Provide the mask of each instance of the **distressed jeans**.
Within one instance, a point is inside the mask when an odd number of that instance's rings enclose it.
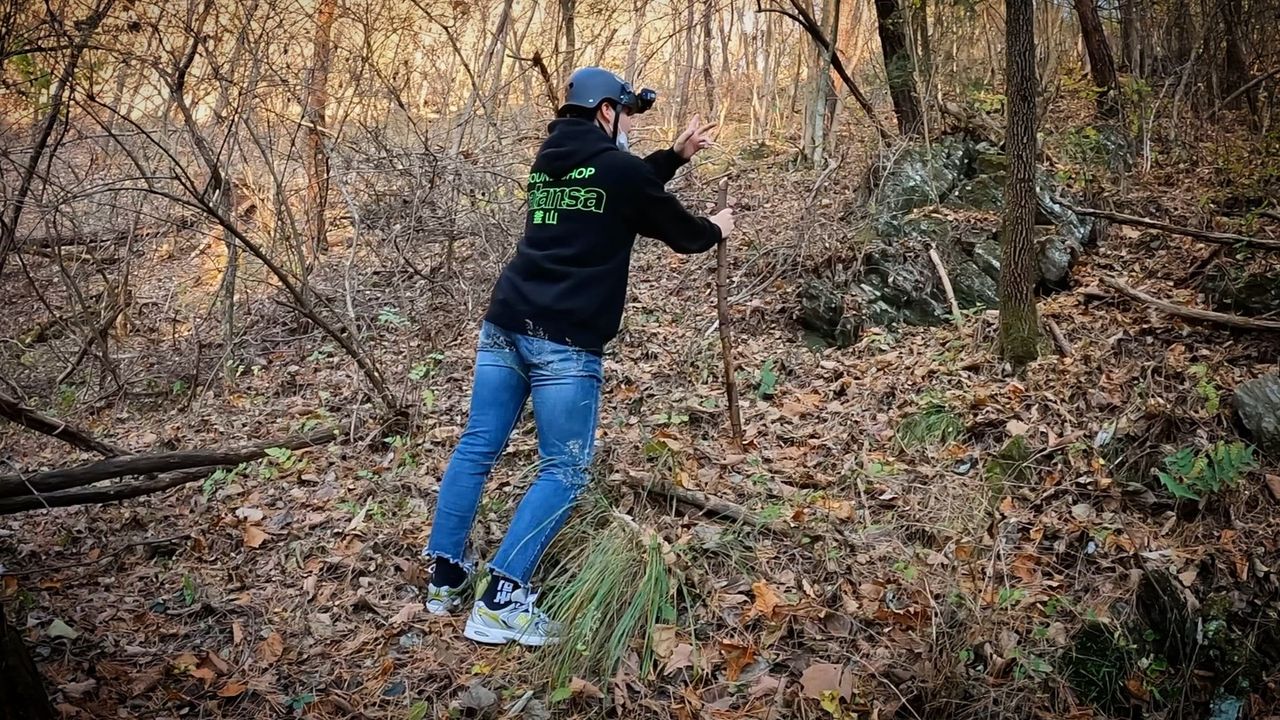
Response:
[[[481,329],[468,424],[448,464],[442,480],[430,538],[424,554],[431,558],[443,557],[471,569],[463,556],[486,480],[505,447],[524,406],[531,395],[540,458],[535,479],[518,507],[506,536],[489,567],[492,572],[527,585],[540,558],[565,521],[575,501],[586,486],[593,453],[602,381],[602,360],[596,355],[560,344],[506,331],[485,321]]]

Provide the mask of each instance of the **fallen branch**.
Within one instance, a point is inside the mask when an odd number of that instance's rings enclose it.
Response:
[[[1100,281],[1104,285],[1132,299],[1148,305],[1168,314],[1186,319],[1213,323],[1242,329],[1257,330],[1280,331],[1280,321],[1263,320],[1205,310],[1201,310],[1163,301],[1129,286],[1116,278],[1104,278]]]
[[[1063,357],[1068,357],[1072,355],[1072,347],[1058,325],[1052,318],[1041,316],[1044,323],[1059,353]]]
[[[940,257],[935,248],[931,246],[928,252],[930,258],[937,272],[942,283],[945,295],[949,303],[953,318],[957,328],[962,327],[962,320],[960,310],[948,275]]]
[[[0,498],[0,515],[11,514],[30,510],[120,501],[158,492],[206,478],[216,468],[200,468],[171,473],[131,482],[117,483],[104,487],[68,490],[42,495],[31,495],[20,497]]]
[[[683,488],[667,482],[640,475],[627,475],[625,479],[634,489],[643,494],[656,493],[697,508],[709,514],[724,517],[754,528],[766,530],[789,537],[798,538],[804,536],[800,529],[781,522],[766,521],[742,506],[727,500],[699,491]]]
[[[1229,104],[1242,94],[1271,78],[1280,74],[1280,66],[1256,77],[1230,94],[1215,106],[1210,112],[1210,117],[1215,116],[1224,107]]]
[[[1276,251],[1280,250],[1280,240],[1252,237],[1235,234],[1189,228],[1131,215],[1115,212],[1075,206],[1059,198],[1054,200],[1075,213],[1104,219],[1121,224],[1154,229],[1173,234],[1185,236],[1212,243],[1233,246],[1240,245],[1260,249]]]
[[[135,475],[143,475],[201,468],[210,468],[234,466],[262,458],[268,449],[279,447],[294,450],[330,442],[336,438],[336,433],[330,429],[309,434],[272,440],[230,451],[182,451],[117,457],[77,467],[47,471],[26,476],[16,475],[0,476],[0,498],[9,498],[31,496],[48,499],[51,493],[72,488],[77,488],[104,480]]]
[[[734,446],[736,450],[742,451],[744,437],[738,398],[727,295],[727,242],[723,237],[717,245],[717,261],[716,284],[718,325],[721,342],[724,371],[724,378]],[[715,213],[724,210],[727,206],[728,178],[723,178],[719,184]]]
[[[116,457],[131,454],[127,450],[96,439],[86,432],[68,424],[45,415],[22,405],[18,400],[0,392],[0,417],[32,430],[48,435],[83,450],[109,457]]]

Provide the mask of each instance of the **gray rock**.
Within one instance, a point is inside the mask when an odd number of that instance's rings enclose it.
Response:
[[[896,324],[933,325],[950,321],[950,308],[940,279],[928,252],[931,247],[937,251],[951,283],[958,305],[965,310],[997,306],[1000,265],[999,227],[992,225],[1003,206],[1004,187],[1007,180],[1007,159],[997,147],[958,134],[937,139],[930,147],[918,146],[902,151],[882,180],[872,224],[876,236],[870,241],[858,273],[845,281],[863,300],[862,319],[869,324],[888,326]],[[1059,290],[1068,284],[1070,271],[1090,236],[1093,220],[1076,215],[1054,200],[1054,182],[1042,172],[1036,177],[1038,263],[1041,287]],[[834,335],[838,324],[828,319],[842,317],[835,303],[812,303],[812,307],[802,311],[802,316],[829,318],[822,324],[828,337]],[[944,205],[944,212],[930,214],[935,204]],[[953,211],[981,211],[967,214]]]
[[[1280,454],[1280,374],[1272,373],[1243,383],[1235,390],[1234,403],[1236,413],[1253,438],[1257,446],[1269,454]]]
[[[892,163],[881,182],[879,195],[882,210],[885,215],[902,215],[916,208],[932,204],[946,198],[963,177],[974,156],[975,146],[970,139],[956,134],[940,138],[929,145],[921,144],[907,148]]]
[[[829,281],[810,280],[801,287],[799,324],[806,330],[808,344],[817,347],[829,346],[846,347],[856,343],[861,331],[861,318],[853,308],[847,308],[843,290]]]

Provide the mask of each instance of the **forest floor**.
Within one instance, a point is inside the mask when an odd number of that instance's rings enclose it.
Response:
[[[410,432],[384,433],[353,364],[313,330],[301,331],[264,284],[244,307],[244,332],[256,349],[238,377],[224,382],[186,352],[150,352],[192,332],[185,320],[210,304],[217,275],[204,234],[191,232],[137,249],[134,312],[115,349],[135,391],[124,401],[98,396],[88,371],[32,402],[130,449],[228,447],[327,423],[348,433],[341,441],[165,493],[107,506],[40,511],[0,519],[3,598],[23,622],[51,691],[65,717],[348,718],[615,716],[692,718],[1085,717],[1175,717],[1230,680],[1131,643],[1135,658],[1079,660],[1089,627],[1126,637],[1143,573],[1168,570],[1196,598],[1224,597],[1239,610],[1275,591],[1280,559],[1280,469],[1265,459],[1202,505],[1176,501],[1152,474],[1170,454],[1237,440],[1228,398],[1236,384],[1275,368],[1276,338],[1188,324],[1085,290],[1114,275],[1163,297],[1195,301],[1184,275],[1213,248],[1187,240],[1115,228],[1081,259],[1069,289],[1040,302],[1072,347],[1065,358],[1049,343],[1022,377],[1010,377],[995,356],[995,312],[967,313],[958,327],[870,329],[850,348],[813,350],[802,341],[794,320],[798,277],[857,259],[859,172],[819,176],[776,167],[737,174],[733,194],[740,209],[731,291],[747,448],[732,450],[724,408],[711,256],[679,257],[648,241],[636,252],[625,328],[607,362],[595,488],[614,508],[665,538],[684,583],[677,620],[655,648],[659,662],[647,675],[630,660],[614,678],[584,680],[551,695],[528,649],[478,647],[461,637],[461,619],[436,619],[421,612],[422,559],[439,477],[465,421],[474,339],[495,266],[470,266],[435,282],[371,263],[356,299],[373,353],[415,410]],[[1132,177],[1111,205],[1196,225],[1215,181],[1179,162]],[[533,424],[525,422],[492,479],[472,538],[482,555],[494,549],[537,460]],[[769,527],[746,526],[637,489],[652,477],[738,503]],[[55,441],[3,427],[4,455],[28,470],[75,460]],[[0,332],[13,339],[44,317],[28,282],[16,284]],[[1242,697],[1256,718],[1275,712],[1280,676],[1273,666]],[[3,372],[17,379],[41,358],[6,350]],[[569,526],[569,542],[590,541],[589,527]],[[1097,695],[1088,698],[1088,677],[1109,673]],[[52,278],[57,267],[36,260],[32,272]],[[684,195],[706,199],[712,191],[685,185]]]

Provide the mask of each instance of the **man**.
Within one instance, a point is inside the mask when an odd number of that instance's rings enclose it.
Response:
[[[651,89],[638,93],[614,74],[599,68],[582,68],[569,77],[565,98],[532,165],[528,185],[528,216],[517,251],[497,281],[479,337],[469,421],[443,476],[429,544],[423,553],[433,561],[426,606],[431,613],[446,615],[461,608],[475,568],[466,556],[467,541],[487,477],[504,448],[527,399],[531,396],[540,456],[537,476],[518,507],[504,541],[488,567],[489,577],[467,620],[463,635],[481,643],[541,645],[558,641],[558,629],[537,606],[529,582],[540,557],[564,523],[574,502],[588,482],[601,392],[603,347],[617,334],[624,306],[631,251],[637,234],[656,238],[682,254],[709,250],[734,229],[731,210],[704,219],[691,214],[663,187],[694,154],[710,144],[711,124],[701,126],[695,118],[672,146],[641,159],[626,151],[635,116],[651,107],[656,95]]]

